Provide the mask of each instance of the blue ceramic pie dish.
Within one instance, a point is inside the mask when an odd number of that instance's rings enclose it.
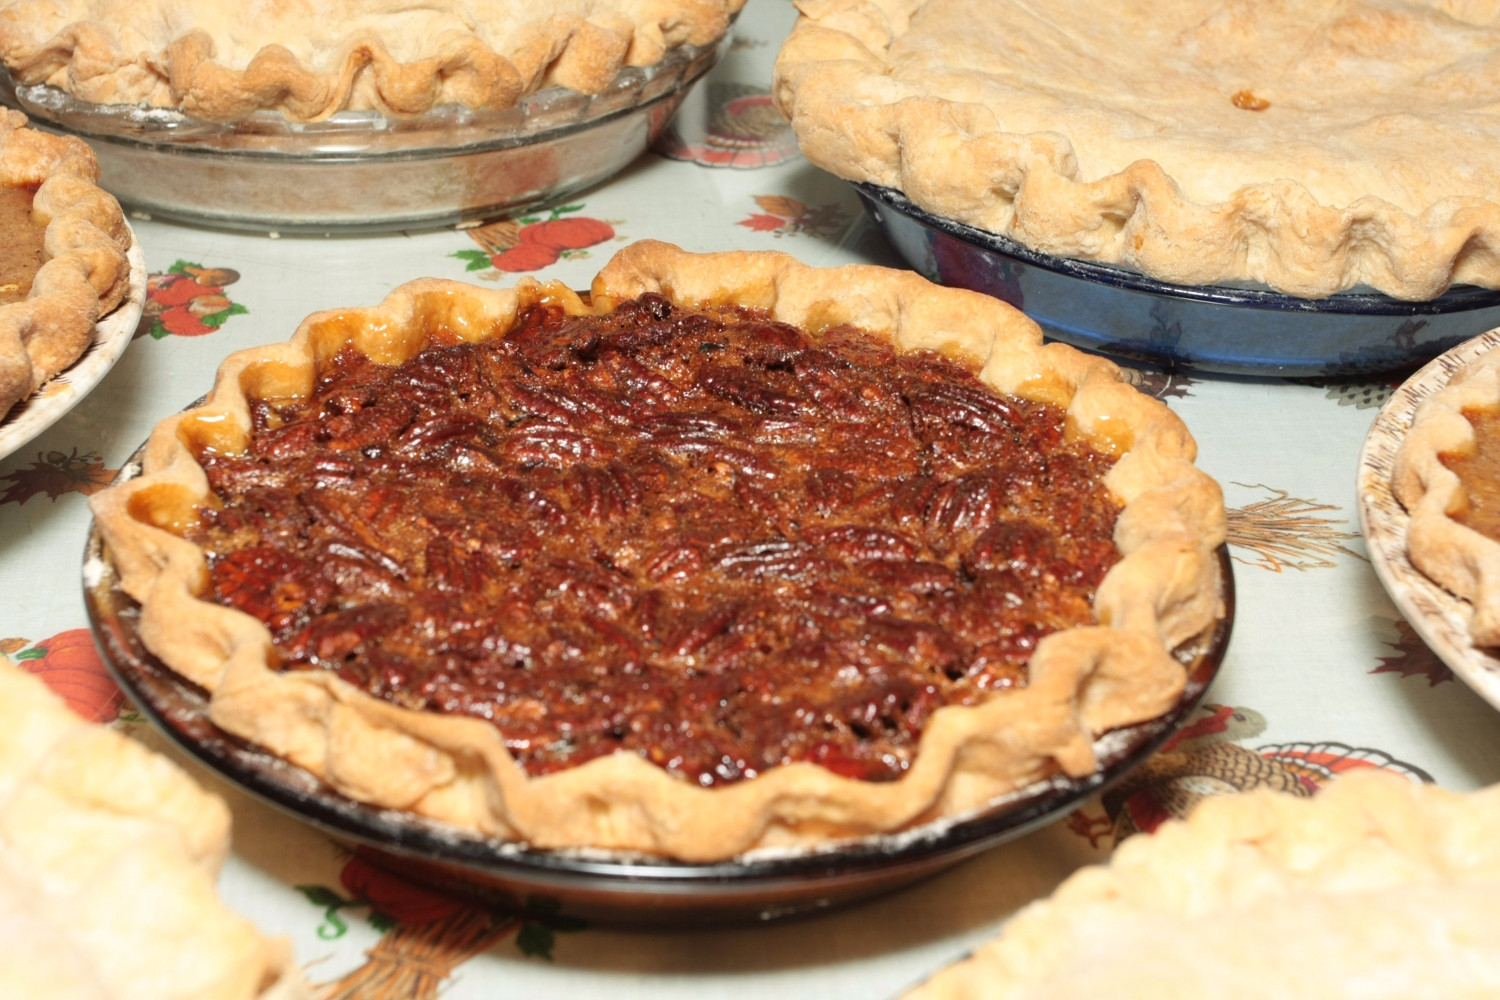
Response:
[[[1124,360],[1221,373],[1262,376],[1315,377],[1364,375],[1416,367],[1467,339],[1500,325],[1500,291],[1461,285],[1430,301],[1405,301],[1374,292],[1347,292],[1321,299],[1304,299],[1257,287],[1191,286],[1162,282],[1124,268],[1038,253],[1008,238],[927,213],[894,189],[854,183],[869,216],[910,267],[938,283],[981,291],[1012,303],[1037,321],[1049,337]]]

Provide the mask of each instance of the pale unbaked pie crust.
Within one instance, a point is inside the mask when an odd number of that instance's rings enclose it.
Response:
[[[213,883],[229,849],[230,813],[221,799],[204,790],[171,761],[115,730],[80,719],[40,680],[0,657],[0,994],[11,1000],[298,1000],[311,995],[285,941],[268,939],[221,901]]]
[[[1477,646],[1500,646],[1500,542],[1454,518],[1471,503],[1460,476],[1444,462],[1442,456],[1473,454],[1477,431],[1465,411],[1500,411],[1500,354],[1489,352],[1456,371],[1443,388],[1424,399],[1414,412],[1411,426],[1396,454],[1391,481],[1392,492],[1410,514],[1406,534],[1407,557],[1419,571],[1471,604],[1469,636]]]
[[[1097,767],[1092,741],[1101,732],[1158,716],[1177,702],[1185,671],[1171,651],[1224,614],[1217,550],[1225,536],[1220,488],[1192,464],[1196,446],[1180,420],[1160,402],[1133,389],[1113,364],[1060,345],[1043,345],[1039,328],[1016,310],[987,296],[935,286],[912,273],[862,266],[817,270],[777,253],[694,254],[649,241],[623,249],[597,276],[588,305],[566,287],[527,280],[503,291],[428,278],[401,286],[377,307],[323,312],[306,319],[290,343],[241,352],[226,359],[207,402],[159,424],[144,451],[143,474],[95,495],[92,506],[123,589],[142,604],[140,632],[147,646],[175,670],[210,692],[213,722],[308,769],[345,795],[543,848],[592,847],[653,852],[689,861],[721,860],[764,845],[815,845],[963,814],[1052,775],[1090,775]],[[574,314],[605,312],[644,293],[659,293],[682,306],[738,303],[810,332],[850,323],[905,350],[927,349],[980,360],[982,380],[1002,392],[1065,407],[1069,431],[1117,458],[1103,481],[1122,508],[1113,537],[1122,557],[1108,572],[1093,599],[1097,624],[1056,632],[1042,640],[1030,658],[1028,683],[973,705],[940,707],[929,719],[912,764],[896,781],[870,782],[843,777],[810,762],[787,763],[733,784],[704,789],[634,755],[619,752],[534,778],[515,763],[495,726],[483,720],[409,710],[371,697],[327,672],[270,670],[270,636],[259,619],[200,598],[206,585],[204,555],[182,536],[209,497],[195,448],[235,454],[246,448],[249,397],[271,400],[306,398],[317,358],[329,359],[347,343],[382,364],[398,363],[427,345],[430,330],[478,341],[506,334],[528,304],[552,301]]]
[[[1037,4],[1014,0],[798,0],[802,16],[777,59],[775,95],[811,162],[844,178],[897,189],[926,211],[1002,235],[1044,254],[1122,265],[1169,282],[1193,285],[1249,283],[1313,298],[1364,285],[1403,299],[1428,300],[1457,282],[1500,288],[1500,165],[1494,156],[1500,123],[1490,96],[1500,78],[1500,14],[1493,5],[1422,0],[1126,0],[1103,12],[1087,0]]]
[[[127,254],[133,239],[117,200],[97,186],[98,168],[93,153],[82,140],[43,133],[29,126],[21,113],[0,109],[0,185],[33,190],[32,220],[43,227],[44,259],[25,298],[0,306],[0,416],[79,358],[93,341],[97,321],[126,299],[131,270]]]
[[[229,0],[208,3],[164,0],[125,4],[101,0],[13,0],[0,6],[0,56],[18,84],[50,84],[85,102],[175,108],[196,119],[227,123],[261,110],[277,111],[293,122],[319,121],[341,110],[375,110],[391,116],[411,116],[448,103],[486,110],[512,107],[525,95],[553,85],[592,95],[612,83],[622,68],[652,66],[677,45],[704,46],[723,36],[744,0],[442,0],[432,3],[278,0],[249,6]]]
[[[1077,1000],[1107,996],[1161,1000],[1208,997],[1328,1000],[1438,1000],[1491,997],[1500,992],[1500,917],[1492,903],[1500,882],[1500,852],[1492,833],[1500,817],[1500,786],[1464,795],[1414,783],[1402,775],[1374,770],[1345,774],[1311,799],[1265,790],[1207,798],[1189,817],[1122,843],[1108,864],[1077,871],[1048,898],[1029,905],[1010,920],[1000,936],[907,995],[907,1000]]]

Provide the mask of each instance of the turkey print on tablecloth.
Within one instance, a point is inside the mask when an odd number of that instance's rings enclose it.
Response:
[[[517,219],[504,219],[464,230],[482,250],[457,250],[449,256],[466,262],[466,272],[483,272],[476,276],[486,280],[498,280],[506,275],[540,270],[561,260],[588,257],[588,248],[617,238],[613,223],[586,216],[569,215],[586,207],[581,203],[553,208],[546,216],[528,216]]]
[[[149,274],[147,282],[147,295],[136,337],[148,335],[156,340],[172,336],[200,336],[215,332],[230,316],[246,314],[248,310],[244,305],[232,301],[225,293],[226,287],[240,280],[239,272],[228,268],[208,267],[179,260],[167,272]]]
[[[367,909],[369,923],[383,934],[377,944],[366,951],[366,961],[347,975],[318,986],[320,1000],[430,1000],[439,996],[443,985],[460,965],[511,935],[521,953],[550,960],[556,933],[582,930],[583,922],[557,914],[554,907],[533,901],[533,912],[524,917],[487,909],[427,888],[400,876],[357,850],[351,854],[339,874],[342,892],[325,886],[298,886],[300,893],[323,913],[317,933],[323,940],[337,940],[349,929],[342,912],[351,909]]]
[[[1373,767],[1397,772],[1417,781],[1432,782],[1429,773],[1375,748],[1359,748],[1336,742],[1302,742],[1266,745],[1253,749],[1239,744],[1260,734],[1267,727],[1263,715],[1247,707],[1207,704],[1200,706],[1191,720],[1156,754],[1096,801],[1071,813],[1067,827],[1097,847],[1110,847],[1139,832],[1150,832],[1169,819],[1185,817],[1197,803],[1207,797],[1267,788],[1302,797],[1310,796],[1340,773]]]

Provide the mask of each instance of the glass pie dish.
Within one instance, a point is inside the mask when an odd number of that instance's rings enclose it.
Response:
[[[1026,311],[1051,338],[1127,360],[1227,374],[1292,377],[1354,376],[1411,368],[1500,323],[1500,291],[1459,285],[1431,301],[1406,301],[1375,292],[1352,291],[1310,300],[1259,287],[1176,285],[1120,267],[1038,253],[1008,238],[928,213],[896,190],[863,183],[853,183],[868,215],[907,264],[933,281],[988,293]]]
[[[591,96],[556,86],[527,96],[514,108],[478,111],[450,104],[411,118],[392,118],[373,111],[341,111],[322,121],[297,124],[274,112],[259,112],[234,123],[203,122],[171,109],[86,103],[48,85],[20,86],[0,67],[0,101],[26,113],[35,126],[80,137],[90,143],[100,163],[101,185],[130,209],[170,220],[227,228],[283,232],[359,232],[447,226],[514,213],[574,193],[608,178],[637,157],[664,129],[691,87],[712,68],[730,42],[728,34],[709,46],[679,46],[654,66],[624,69],[609,87]]]
[[[1051,778],[1021,790],[978,813],[911,829],[808,850],[762,849],[722,862],[690,863],[633,853],[595,849],[549,850],[499,841],[412,814],[364,804],[339,794],[308,772],[219,729],[208,717],[208,695],[160,662],[144,645],[139,634],[139,606],[124,592],[97,527],[93,526],[83,556],[84,599],[95,638],[106,664],[132,701],[171,742],[228,781],[359,851],[366,859],[408,879],[445,892],[518,911],[559,912],[598,923],[638,926],[675,926],[762,921],[823,910],[901,887],[1056,819],[1119,780],[1143,762],[1188,721],[1218,671],[1228,645],[1235,609],[1231,564],[1224,546],[1218,552],[1224,614],[1212,627],[1174,651],[1189,672],[1186,686],[1171,710],[1152,720],[1103,734],[1094,745],[1101,767],[1086,779]],[[120,472],[120,481],[140,474],[139,451]]]

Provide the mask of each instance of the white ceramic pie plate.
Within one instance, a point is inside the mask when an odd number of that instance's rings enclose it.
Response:
[[[1470,603],[1443,588],[1416,568],[1407,557],[1406,540],[1410,517],[1392,492],[1391,477],[1397,452],[1410,429],[1415,411],[1422,401],[1447,385],[1456,372],[1500,345],[1500,328],[1466,341],[1437,357],[1408,378],[1382,407],[1364,441],[1359,462],[1357,485],[1360,519],[1371,562],[1387,592],[1420,637],[1448,667],[1493,706],[1500,707],[1500,650],[1475,647],[1469,639]]]
[[[11,455],[59,420],[90,392],[101,381],[123,354],[136,332],[145,305],[147,276],[144,255],[133,234],[128,256],[131,271],[129,292],[126,299],[114,310],[98,322],[94,341],[77,361],[47,383],[36,393],[16,405],[0,421],[0,459]]]
[[[1189,682],[1177,705],[1158,719],[1102,735],[1095,745],[1102,769],[1085,780],[1052,779],[1023,790],[978,814],[894,834],[869,837],[820,850],[751,854],[719,863],[697,864],[613,851],[554,851],[499,841],[407,813],[368,806],[333,791],[309,773],[223,732],[208,719],[206,694],[163,665],[143,646],[138,631],[138,606],[121,590],[96,525],[91,530],[84,557],[84,597],[96,641],[106,664],[135,704],[169,739],[210,768],[269,803],[353,846],[373,863],[441,891],[517,911],[559,912],[603,924],[688,927],[712,923],[753,922],[818,911],[898,888],[1061,817],[1138,766],[1187,721],[1216,674],[1228,645],[1235,609],[1233,575],[1226,548],[1219,549],[1225,616],[1211,629],[1176,652],[1189,671]],[[122,480],[139,474],[139,451],[119,473]]]
[[[711,69],[730,42],[728,33],[712,46],[680,46],[654,67],[628,68],[602,93],[590,96],[556,87],[527,96],[516,108],[482,112],[451,104],[408,119],[392,119],[372,111],[341,111],[325,121],[301,124],[267,111],[230,124],[199,121],[174,110],[85,103],[50,85],[18,86],[0,65],[0,102],[25,111],[35,126],[88,140],[101,166],[101,185],[129,208],[167,219],[233,229],[325,233],[396,230],[453,225],[511,214],[576,193],[614,174],[646,150],[666,126],[693,84]]]

